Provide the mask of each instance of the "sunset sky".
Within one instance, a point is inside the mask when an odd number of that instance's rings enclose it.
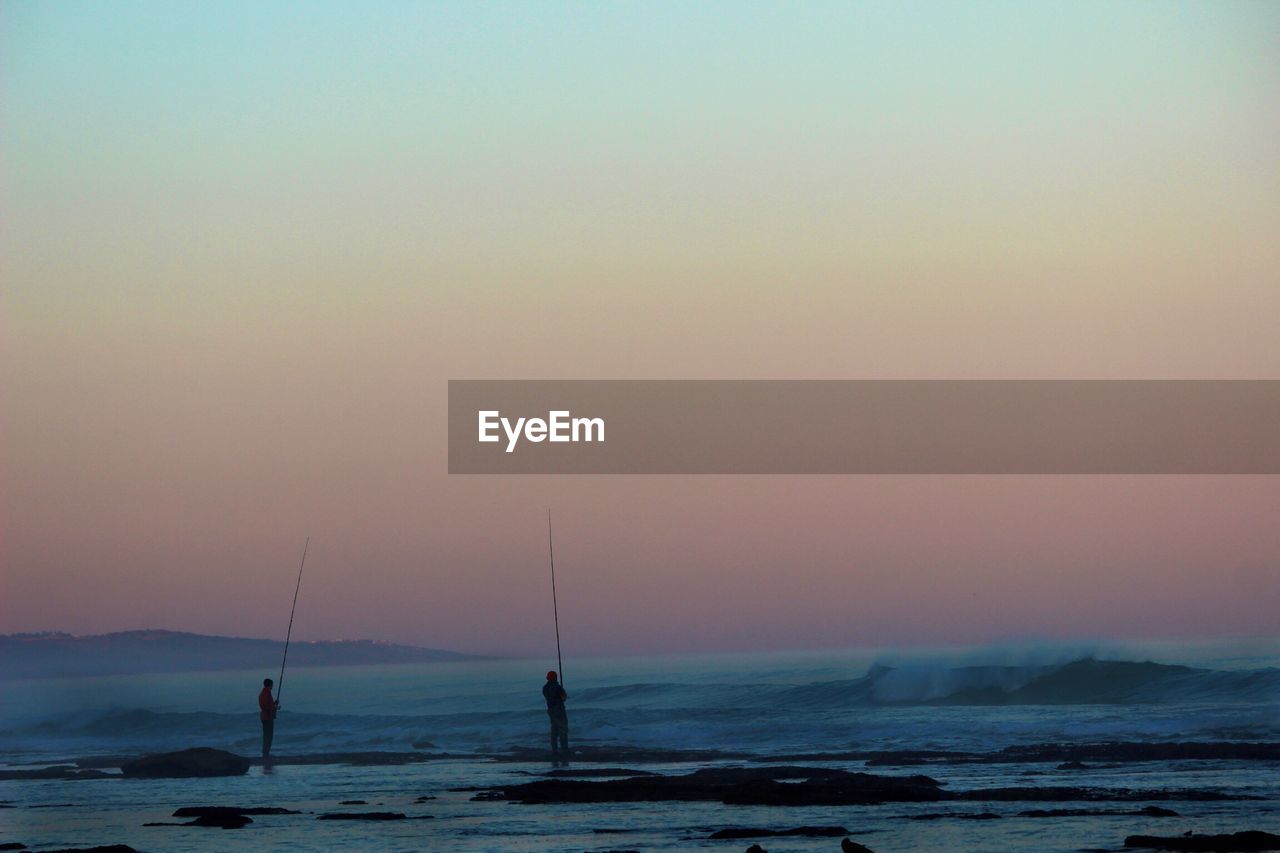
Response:
[[[374,638],[488,653],[543,653],[552,642],[544,512],[554,509],[562,629],[567,653],[631,653],[967,643],[1021,637],[1211,637],[1280,634],[1280,477],[451,477],[446,474],[445,382],[456,378],[1280,378],[1280,6],[1273,3],[334,3],[1,3],[0,19],[0,631],[63,630],[85,633],[148,627],[282,638],[302,540],[313,537],[294,636]]]

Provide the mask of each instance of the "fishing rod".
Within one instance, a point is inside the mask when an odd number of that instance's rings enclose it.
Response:
[[[557,659],[559,680],[562,690],[565,682],[563,668],[558,620],[558,606],[556,590],[554,563],[554,551],[551,521],[551,512],[549,508],[547,512],[548,524],[548,535],[553,601],[553,610],[557,651]]]
[[[285,669],[291,636],[292,627],[300,585],[309,543],[309,535],[305,542],[292,604],[281,668],[275,701],[278,705],[282,693]]]

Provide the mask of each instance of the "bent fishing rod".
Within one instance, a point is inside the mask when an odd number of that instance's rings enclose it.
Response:
[[[279,703],[283,687],[285,670],[296,606],[306,557],[309,546],[309,535],[305,541],[291,609],[283,655],[275,702]]]
[[[558,620],[558,605],[556,591],[554,560],[554,550],[551,520],[551,512],[549,508],[547,512],[548,524],[548,535],[553,603],[553,611],[557,652],[557,660],[559,683],[563,690],[565,682],[563,668]]]

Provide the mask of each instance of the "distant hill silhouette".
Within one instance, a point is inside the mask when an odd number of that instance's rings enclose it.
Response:
[[[250,669],[278,668],[284,644],[274,640],[216,636],[161,630],[139,630],[88,636],[76,636],[59,632],[0,635],[0,679],[107,675]],[[303,667],[413,663],[476,660],[485,658],[448,651],[364,640],[343,640],[314,642],[293,641],[289,649],[289,665]]]

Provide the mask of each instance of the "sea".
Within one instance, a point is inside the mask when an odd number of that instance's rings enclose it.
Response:
[[[744,850],[754,841],[769,851],[839,851],[840,838],[777,837],[726,841],[707,837],[729,827],[839,826],[870,850],[1118,850],[1128,835],[1280,831],[1280,762],[1195,760],[1098,763],[1082,771],[1042,762],[932,764],[922,767],[868,767],[864,760],[796,759],[793,763],[894,775],[926,773],[954,791],[1021,785],[1077,785],[1148,790],[1206,788],[1252,799],[1158,802],[1178,813],[1176,818],[1118,814],[1044,818],[1019,815],[1028,809],[1084,807],[1131,811],[1145,804],[981,802],[785,808],[673,802],[535,806],[477,799],[473,788],[529,782],[552,768],[536,751],[525,760],[493,761],[493,754],[547,748],[548,726],[540,688],[555,659],[503,659],[444,663],[295,669],[286,673],[273,753],[278,756],[368,751],[449,753],[451,758],[391,766],[338,763],[254,765],[246,776],[182,780],[100,779],[0,780],[0,843],[22,843],[34,850],[126,844],[143,851],[268,850],[443,850],[476,851]],[[581,747],[719,751],[731,756],[635,764],[649,772],[682,773],[705,767],[750,765],[756,759],[817,753],[907,750],[989,752],[1013,746],[1115,742],[1280,741],[1280,640],[1203,643],[1091,644],[1014,643],[978,648],[566,659],[571,741]],[[255,757],[261,744],[255,701],[265,670],[0,681],[0,770],[28,770],[86,757],[124,756],[207,745]],[[238,830],[142,824],[174,821],[175,808],[200,805],[288,807],[300,814],[260,816]],[[342,811],[395,811],[417,819],[385,822],[318,821],[319,813]]]

